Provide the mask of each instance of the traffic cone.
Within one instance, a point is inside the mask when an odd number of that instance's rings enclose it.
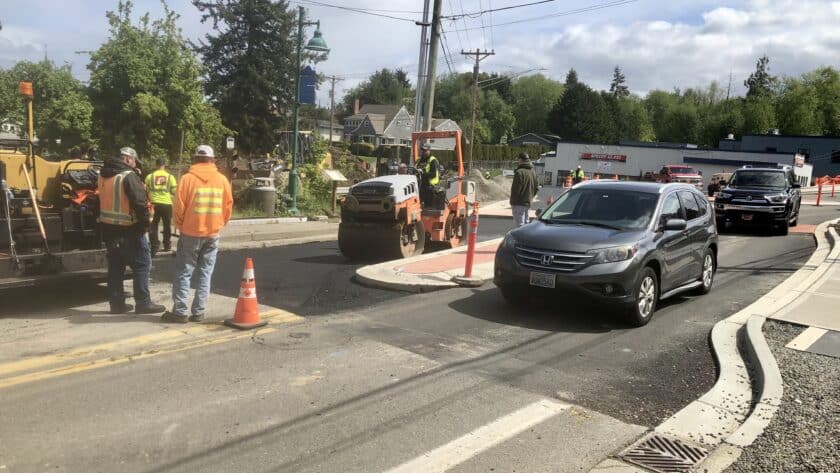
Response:
[[[225,319],[224,324],[228,326],[243,330],[253,329],[264,326],[268,322],[260,320],[256,291],[253,262],[251,258],[246,258],[241,284],[240,290],[233,319]]]

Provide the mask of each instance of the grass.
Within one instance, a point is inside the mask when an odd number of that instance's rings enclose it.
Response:
[[[246,207],[240,208],[234,207],[232,218],[235,219],[240,219],[251,218],[264,217],[263,210],[252,207]]]

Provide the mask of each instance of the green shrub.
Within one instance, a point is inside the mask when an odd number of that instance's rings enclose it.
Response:
[[[374,156],[375,147],[373,144],[360,142],[350,144],[350,150],[354,155],[363,156]]]

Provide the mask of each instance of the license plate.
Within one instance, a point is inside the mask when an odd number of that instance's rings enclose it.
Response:
[[[741,214],[741,219],[745,221],[751,221],[753,218],[753,214],[745,213],[746,214]]]
[[[555,279],[556,275],[552,274],[543,273],[535,272],[530,272],[530,285],[535,286],[546,288],[555,288]]]

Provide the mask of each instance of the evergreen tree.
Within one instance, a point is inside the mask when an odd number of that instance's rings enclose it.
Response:
[[[562,98],[555,104],[548,116],[548,126],[550,130],[565,139],[604,143],[612,141],[614,134],[612,116],[601,95],[582,83],[577,83],[571,86],[567,86]]]
[[[621,71],[621,69],[616,65],[614,69],[614,73],[610,88],[610,92],[614,97],[619,98],[625,98],[630,95],[629,88],[625,84],[626,81],[625,76]]]
[[[778,78],[769,74],[769,59],[765,54],[757,61],[755,70],[743,84],[748,88],[747,97],[766,97],[771,96],[778,83]]]
[[[288,0],[192,0],[193,5],[202,13],[202,23],[211,20],[213,29],[196,48],[208,69],[207,93],[220,112],[225,125],[238,133],[238,146],[246,152],[259,153],[267,152],[274,147],[278,130],[291,127],[290,119],[295,97],[295,79],[301,67],[297,62],[297,15],[295,10],[290,8]],[[307,53],[308,58],[318,60],[318,56]]]
[[[574,68],[571,68],[567,74],[565,80],[565,86],[568,87],[579,83],[578,75]]]

